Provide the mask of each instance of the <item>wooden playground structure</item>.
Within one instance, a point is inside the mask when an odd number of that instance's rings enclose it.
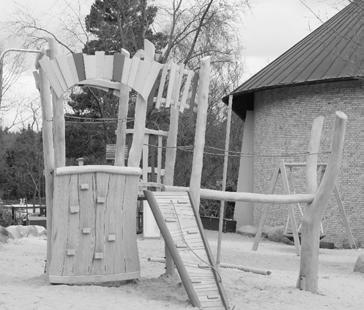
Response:
[[[111,56],[97,51],[95,55],[76,54],[57,56],[54,42],[50,40],[48,50],[43,51],[37,59],[34,75],[41,99],[43,127],[43,140],[46,186],[48,237],[47,248],[47,272],[50,283],[96,283],[134,279],[140,277],[140,270],[136,236],[135,218],[138,193],[143,188],[166,243],[166,273],[173,272],[175,264],[192,304],[200,308],[230,309],[218,270],[221,258],[214,258],[204,235],[198,213],[200,198],[227,201],[242,201],[285,204],[300,203],[308,205],[303,217],[302,230],[301,265],[297,288],[315,292],[317,288],[318,245],[320,233],[320,222],[330,194],[334,187],[342,152],[346,120],[346,114],[337,111],[331,155],[321,183],[317,185],[317,161],[323,118],[318,118],[314,120],[308,152],[306,169],[307,193],[283,195],[220,191],[200,188],[207,116],[210,66],[210,58],[202,59],[199,72],[195,73],[182,65],[157,63],[153,44],[145,40],[144,49],[131,58],[126,50]],[[107,91],[112,91],[119,99],[118,123],[114,166],[106,165],[65,166],[65,128],[63,94],[74,85],[95,87]],[[145,127],[147,103],[155,102],[155,108],[170,108],[170,127],[167,135],[164,173],[158,157],[158,177],[156,182],[148,182],[148,176],[138,167],[144,155],[144,169],[148,166],[145,144],[148,131]],[[191,177],[189,188],[173,186],[174,169],[179,113],[188,108],[194,108],[195,102],[197,106],[196,126]],[[130,88],[137,92],[132,144],[126,161],[126,123]],[[146,191],[151,188],[158,189],[159,192]]]

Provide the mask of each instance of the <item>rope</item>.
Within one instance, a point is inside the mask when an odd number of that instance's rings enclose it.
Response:
[[[224,151],[224,153],[220,153],[204,151],[204,155],[219,156],[225,156],[227,152],[229,157],[239,157],[237,158],[246,157],[259,157],[270,158],[277,157],[277,158],[294,157],[307,155],[311,155],[330,154],[332,151],[324,151],[315,153],[311,153],[307,151],[303,152],[298,152],[275,154],[269,154],[249,153],[245,153],[234,151],[225,151],[220,148],[205,146],[205,148],[210,148],[221,151]],[[154,148],[171,149],[176,149],[181,151],[193,153],[194,149],[192,145],[180,146],[174,146],[170,147],[166,146],[159,146],[145,143],[144,146],[149,146]]]

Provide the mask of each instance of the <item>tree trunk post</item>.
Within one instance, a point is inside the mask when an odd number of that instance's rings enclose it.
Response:
[[[65,122],[64,115],[63,98],[58,98],[53,90],[52,92],[53,116],[53,136],[55,168],[65,166],[66,162],[65,137]],[[56,55],[56,51],[55,40],[51,38],[48,38],[49,51],[49,55],[50,59],[54,59]]]
[[[128,111],[129,95],[129,87],[121,83],[120,89],[120,93],[118,111],[118,115],[116,135],[116,142],[115,159],[114,166],[125,166],[125,156],[126,140],[127,118]],[[126,57],[130,57],[129,51],[122,49],[121,53]]]
[[[177,105],[170,105],[170,126],[167,139],[167,143],[165,165],[165,171],[164,184],[174,186],[174,173],[176,157],[176,152],[178,131],[179,115],[179,111]],[[166,256],[165,265],[166,269],[165,272],[167,276],[171,276],[175,275],[175,268],[172,256],[170,254],[167,246],[165,246],[165,258]]]
[[[315,293],[317,293],[318,285],[318,265],[319,251],[320,229],[320,223],[331,194],[335,186],[336,179],[339,172],[343,149],[345,132],[347,117],[344,113],[337,111],[332,145],[332,149],[326,171],[313,200],[307,207],[303,217],[302,228],[302,240],[301,249],[300,270],[297,282],[297,288]],[[314,175],[316,175],[317,163],[317,155],[315,149],[318,142],[313,142],[314,137],[310,140],[309,157],[307,163],[307,172],[311,171],[311,175],[307,176],[307,184],[309,190],[315,190],[315,182]],[[315,121],[313,127],[320,128],[320,124],[321,120]]]
[[[47,229],[47,266],[49,266],[51,258],[51,247],[52,225],[53,188],[53,177],[52,173],[54,169],[54,162],[53,131],[52,121],[53,117],[51,94],[49,81],[48,81],[42,68],[41,68],[36,61],[36,67],[39,71],[39,75],[36,71],[35,76],[38,81],[41,102],[42,118],[42,137],[43,143],[44,165],[45,186],[46,198]]]
[[[205,142],[205,137],[207,116],[208,104],[208,99],[210,76],[210,57],[206,57],[201,60],[201,64],[199,74],[199,83],[197,95],[197,114],[194,144],[193,160],[192,165],[192,169],[190,181],[190,190],[192,201],[197,208],[199,208],[200,202],[200,195],[201,179],[203,164],[203,157]]]

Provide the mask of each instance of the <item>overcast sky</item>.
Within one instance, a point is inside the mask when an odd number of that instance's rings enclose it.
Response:
[[[245,65],[244,69],[243,80],[247,79],[300,40],[321,24],[318,18],[304,6],[300,0],[251,0],[251,9],[245,11],[241,17],[240,37],[243,48],[242,54]],[[28,13],[40,19],[43,24],[52,27],[57,27],[57,21],[65,9],[64,0],[0,0],[0,21],[5,22],[13,20],[19,6],[25,8]],[[325,21],[336,13],[347,4],[349,0],[305,0],[304,2],[318,15],[320,19]],[[37,93],[31,73],[31,64],[29,69],[13,87],[11,96],[24,97],[37,97]],[[19,46],[20,42],[7,39],[8,30],[0,25],[0,43],[4,48]],[[81,0],[83,13],[87,13],[93,0]],[[7,112],[3,117],[5,125],[15,112]]]

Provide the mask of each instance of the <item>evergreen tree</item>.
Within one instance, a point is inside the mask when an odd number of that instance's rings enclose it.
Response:
[[[91,7],[90,12],[85,19],[87,30],[96,37],[84,46],[83,52],[90,54],[100,50],[105,51],[106,54],[112,54],[119,51],[123,48],[129,51],[132,57],[136,51],[143,48],[143,42],[145,38],[149,40],[155,45],[157,49],[165,45],[166,40],[166,36],[161,33],[153,33],[150,26],[153,22],[158,9],[154,6],[148,6],[146,0],[95,0]],[[72,164],[76,158],[81,156],[86,158],[86,163],[103,163],[105,159],[105,145],[108,143],[115,143],[115,138],[116,122],[112,123],[105,123],[100,125],[90,124],[71,124],[67,121],[66,131],[67,157]],[[100,90],[84,87],[81,92],[71,94],[69,104],[73,111],[73,115],[90,118],[116,118],[118,107],[118,99],[110,92],[106,93]],[[129,112],[133,115],[133,105],[131,105]],[[132,103],[135,98],[132,93],[131,97]]]

